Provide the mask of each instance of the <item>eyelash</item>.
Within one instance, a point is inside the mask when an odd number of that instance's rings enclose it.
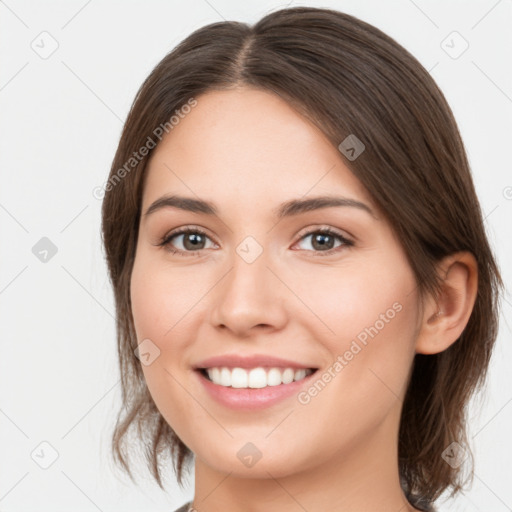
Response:
[[[185,228],[176,232],[172,232],[165,236],[157,245],[160,247],[165,247],[165,249],[173,254],[178,254],[186,257],[191,256],[200,256],[201,249],[194,251],[181,251],[183,250],[173,248],[170,243],[172,239],[180,235],[193,233],[202,235],[209,238],[207,234],[199,228]],[[335,253],[344,248],[354,246],[353,242],[349,240],[339,233],[329,228],[321,228],[312,230],[302,235],[299,240],[300,240],[314,234],[319,234],[332,236],[338,238],[343,244],[339,246],[325,251],[308,251],[314,253],[315,256],[330,256]]]

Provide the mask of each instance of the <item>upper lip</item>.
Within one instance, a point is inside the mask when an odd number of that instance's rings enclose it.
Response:
[[[244,368],[271,367],[301,369],[317,369],[309,364],[305,364],[298,362],[284,359],[268,355],[260,354],[245,356],[234,354],[226,354],[213,357],[203,360],[194,366],[195,369],[202,369],[215,367]]]

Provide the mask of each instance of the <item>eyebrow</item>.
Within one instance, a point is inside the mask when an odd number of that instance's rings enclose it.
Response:
[[[353,207],[369,213],[372,217],[376,218],[371,208],[366,204],[356,200],[348,198],[333,196],[319,196],[306,199],[295,199],[287,201],[272,210],[278,219],[298,215],[307,212],[332,207]],[[199,199],[175,195],[165,195],[154,201],[148,208],[144,215],[147,216],[155,212],[164,208],[176,208],[181,210],[209,215],[218,215],[218,210],[215,205],[211,202]]]

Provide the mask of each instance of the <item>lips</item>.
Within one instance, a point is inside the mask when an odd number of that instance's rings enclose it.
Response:
[[[303,362],[262,354],[243,355],[237,353],[215,356],[202,360],[193,366],[200,383],[206,391],[208,395],[218,403],[229,408],[243,410],[261,410],[276,404],[283,400],[290,399],[305,386],[309,383],[313,375],[319,368],[309,362]]]
[[[243,411],[260,411],[271,407],[287,400],[292,400],[305,386],[309,385],[314,373],[305,374],[306,370],[300,368],[294,372],[291,367],[287,367],[280,378],[282,382],[278,383],[275,374],[272,378],[271,373],[277,370],[276,365],[268,371],[268,376],[264,378],[265,371],[263,366],[256,367],[249,371],[240,367],[234,367],[231,371],[226,365],[219,370],[219,367],[211,367],[207,370],[198,368],[193,372],[198,380],[199,385],[205,390],[206,395],[222,406],[231,409]],[[289,364],[293,362],[282,360],[276,361],[276,358],[266,358],[264,362],[272,362],[276,364]],[[215,359],[204,361],[200,364],[218,364]],[[246,380],[240,376],[242,372],[249,374],[255,372],[253,376],[248,375]],[[211,373],[214,379],[221,379],[217,383],[209,378],[208,373]],[[247,365],[256,364],[247,360],[241,362]],[[303,366],[295,362],[294,367]],[[232,358],[228,364],[235,364]],[[232,380],[235,373],[240,374]],[[291,374],[295,376],[290,383]],[[215,371],[220,372],[215,376]],[[287,378],[284,373],[289,374]],[[223,362],[227,362],[224,357]],[[298,379],[294,379],[297,374]],[[225,377],[228,381],[224,381]]]

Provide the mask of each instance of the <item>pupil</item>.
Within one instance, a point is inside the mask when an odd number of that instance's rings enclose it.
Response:
[[[334,238],[329,235],[321,234],[316,235],[318,236],[313,237],[313,245],[315,248],[319,248],[325,250],[332,248],[332,243],[331,244],[326,243],[325,239],[330,239],[331,241],[332,242]],[[316,246],[317,244],[318,242],[318,246]]]
[[[201,241],[202,235],[197,233],[192,233],[190,234],[184,238],[184,246],[189,249],[197,249],[197,245],[201,243]],[[190,243],[191,244],[188,248],[187,245]]]

